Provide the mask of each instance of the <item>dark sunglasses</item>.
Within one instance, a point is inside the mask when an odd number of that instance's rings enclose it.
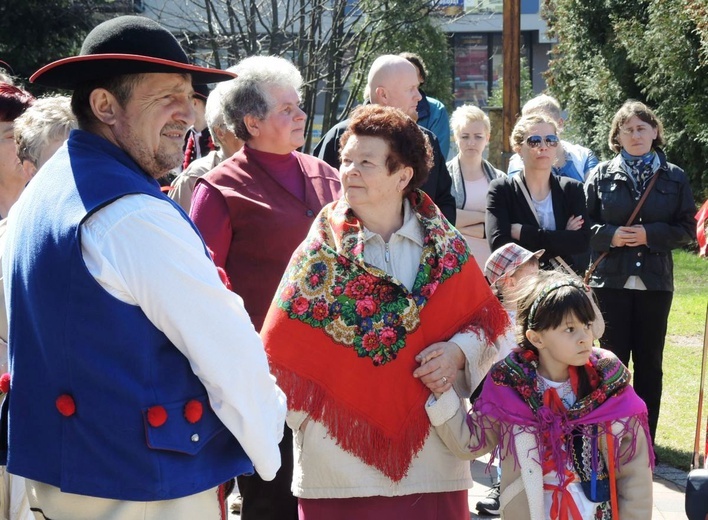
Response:
[[[537,135],[533,135],[528,137],[525,142],[531,148],[537,148],[541,146],[544,141],[547,147],[557,147],[559,142],[559,138],[555,135],[550,134],[544,137]]]

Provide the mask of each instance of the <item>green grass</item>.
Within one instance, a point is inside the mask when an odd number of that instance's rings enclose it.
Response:
[[[675,289],[673,302],[668,325],[668,333],[664,355],[663,367],[664,375],[663,384],[662,407],[658,425],[656,450],[662,461],[679,468],[688,469],[691,461],[694,441],[698,395],[699,393],[703,338],[708,297],[708,259],[699,257],[695,254],[680,250],[674,252],[675,269],[674,274]],[[705,384],[704,394],[703,430],[708,416],[708,383]],[[700,445],[702,450],[704,445],[702,440]]]

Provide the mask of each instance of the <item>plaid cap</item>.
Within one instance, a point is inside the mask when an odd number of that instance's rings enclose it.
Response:
[[[491,253],[485,264],[484,273],[490,285],[494,285],[497,281],[510,275],[520,266],[529,260],[533,257],[539,258],[546,252],[543,249],[535,252],[530,251],[515,243],[511,242],[504,245]]]

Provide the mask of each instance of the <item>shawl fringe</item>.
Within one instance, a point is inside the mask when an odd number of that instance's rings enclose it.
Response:
[[[409,422],[409,427],[402,431],[400,437],[393,438],[361,417],[354,411],[344,406],[318,384],[301,377],[284,367],[271,364],[271,369],[277,379],[279,385],[288,396],[288,407],[292,410],[307,412],[312,419],[325,425],[330,435],[342,449],[357,457],[367,464],[376,468],[394,482],[398,482],[405,477],[414,456],[422,449],[431,429],[424,410],[424,398],[418,406],[411,413],[422,417]]]
[[[557,466],[556,472],[560,480],[568,458],[573,451],[573,438],[584,437],[590,439],[594,446],[598,446],[600,441],[610,434],[614,439],[614,453],[608,455],[614,458],[616,468],[620,468],[622,460],[631,461],[636,455],[637,449],[636,438],[641,429],[649,439],[648,418],[646,412],[632,416],[612,421],[613,431],[609,431],[605,423],[598,423],[594,429],[591,425],[574,426],[572,430],[569,424],[560,424],[550,433],[555,442],[548,443],[544,442],[544,433],[549,430],[542,430],[536,425],[523,425],[498,421],[493,422],[487,418],[477,416],[474,421],[469,414],[466,421],[471,430],[477,433],[478,444],[468,446],[471,451],[477,451],[486,444],[486,433],[492,431],[497,431],[499,442],[492,452],[486,469],[490,472],[494,464],[510,456],[514,459],[514,469],[519,468],[519,457],[530,458],[530,453],[517,454],[515,439],[517,435],[524,433],[534,435],[540,456],[544,445],[553,452],[553,458]],[[629,434],[633,441],[622,448],[621,440]],[[558,434],[565,434],[564,443],[557,443]],[[650,466],[654,466],[653,451],[649,457]],[[535,454],[532,459],[539,464],[543,463]],[[479,411],[482,415],[487,407],[482,407]]]
[[[508,312],[500,305],[496,297],[492,296],[485,301],[474,314],[471,319],[466,325],[462,327],[461,332],[473,332],[481,338],[487,339],[487,346],[491,346],[500,337],[504,335],[510,324]]]

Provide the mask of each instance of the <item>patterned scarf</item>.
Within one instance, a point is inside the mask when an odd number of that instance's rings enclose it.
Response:
[[[656,152],[653,149],[641,156],[634,156],[622,149],[620,153],[626,170],[631,174],[635,181],[639,194],[643,193],[649,181],[659,166],[655,167]]]
[[[397,482],[404,477],[414,456],[421,449],[431,429],[423,406],[430,392],[412,373],[418,365],[414,357],[424,348],[436,342],[449,340],[457,331],[473,331],[490,343],[503,334],[509,317],[491,292],[468,249],[464,239],[442,216],[426,194],[418,190],[408,196],[412,210],[423,227],[425,238],[417,275],[411,291],[383,271],[364,262],[364,227],[343,198],[323,208],[305,240],[292,257],[261,331],[273,373],[287,396],[290,409],[307,412],[311,418],[324,424],[339,446]]]
[[[636,441],[629,445],[624,452],[619,453],[620,439],[632,429],[636,437],[637,429],[641,427],[649,439],[646,406],[629,385],[631,376],[628,370],[611,352],[595,347],[589,361],[584,367],[571,367],[571,381],[577,393],[578,372],[582,370],[586,373],[592,389],[588,395],[580,398],[568,409],[552,405],[553,396],[540,394],[537,381],[538,357],[532,351],[518,349],[493,367],[474,408],[502,428],[499,445],[495,451],[495,456],[513,455],[518,463],[513,437],[513,428],[536,435],[537,446],[544,446],[551,451],[556,471],[560,477],[568,464],[567,456],[573,453],[573,440],[578,437],[588,440],[595,446],[600,438],[608,434],[614,437],[616,468],[620,466],[620,457],[632,460],[636,451]],[[622,425],[620,433],[609,432],[606,426],[610,423]],[[492,422],[484,421],[481,438],[484,444],[484,430],[492,427]],[[649,452],[649,459],[653,466],[653,452]]]

